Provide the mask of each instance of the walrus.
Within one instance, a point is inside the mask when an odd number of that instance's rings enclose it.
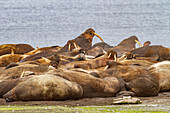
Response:
[[[11,90],[20,83],[30,78],[30,76],[28,77],[22,77],[14,79],[4,80],[0,82],[0,87],[1,85],[0,90],[0,98],[3,98],[3,95],[7,93],[7,92]]]
[[[133,55],[134,53],[136,57],[136,59],[149,59],[157,61],[170,60],[168,57],[168,52],[169,52],[168,48],[162,46],[156,45],[154,46],[146,46],[135,49],[131,51]]]
[[[30,45],[28,44],[2,44],[4,45],[0,45],[0,55],[9,54],[11,53],[11,50],[13,50],[15,54],[23,54],[31,51],[35,49]]]
[[[64,68],[75,68],[90,69],[94,69],[106,66],[107,65],[107,61],[110,60],[116,60],[117,54],[115,51],[109,50],[111,51],[109,51],[105,54],[101,56],[94,59],[82,61],[75,62],[69,63],[65,65],[62,65],[59,67]]]
[[[65,52],[58,54],[57,54],[60,58],[60,60],[59,64],[61,65],[65,65],[72,62],[79,61],[83,61],[87,60],[94,59],[103,55],[106,53],[101,47],[97,47],[90,49],[86,51],[82,49],[73,50],[69,52]]]
[[[110,50],[108,49],[115,47],[113,46],[112,46],[104,42],[100,42],[95,44],[91,47],[94,48],[98,46],[102,48],[106,51]]]
[[[108,49],[110,50],[114,50],[113,51],[117,52],[117,56],[119,57],[123,55],[124,52],[128,52],[136,48],[135,45],[137,43],[142,47],[141,43],[139,42],[137,37],[136,36],[132,36],[130,37],[126,39],[125,39],[116,46],[112,48]]]
[[[56,69],[53,67],[48,65],[44,65],[30,64],[23,64],[25,65],[20,65],[9,68],[3,71],[4,72],[0,74],[0,81],[6,80],[10,79],[17,78],[21,77],[22,73],[26,71],[30,71],[36,73],[36,75],[41,74],[43,74],[49,71],[50,70]]]
[[[152,61],[149,60],[143,60],[131,59],[127,59],[129,60],[115,61],[111,60],[107,61],[107,68],[105,68],[105,69],[119,65],[128,66],[132,65],[133,67],[133,65],[136,66],[143,67],[147,68],[156,63],[157,63],[159,62],[155,61],[150,60]]]
[[[83,96],[84,98],[101,97],[110,97],[114,96],[120,91],[123,86],[125,84],[121,82],[120,81],[118,78],[114,77],[107,77],[103,79],[94,77],[89,74],[81,72],[74,71],[70,70],[52,70],[48,72],[49,74],[51,73],[58,76],[63,77],[63,78],[68,80],[72,82],[74,82],[80,85],[83,89]],[[122,84],[123,84],[123,85],[119,85]]]
[[[36,53],[32,55],[30,55],[21,60],[20,63],[28,61],[33,61],[39,59],[43,58],[42,57],[46,58],[51,56],[55,54],[55,52],[51,51],[46,51],[44,52]]]
[[[102,71],[99,73],[97,74],[101,77],[99,78],[104,78],[109,76],[110,77],[118,76],[122,78],[126,82],[126,86],[127,90],[128,90],[135,93],[136,96],[154,96],[158,94],[160,89],[159,84],[159,82],[155,75],[154,75],[145,67],[138,65],[124,65],[120,63],[119,62],[116,66],[113,62],[114,65],[110,66],[107,70]]]
[[[50,52],[54,52],[54,53],[59,51],[62,47],[58,46],[53,46],[49,47],[43,47],[41,48],[37,47],[37,49],[36,49],[24,54],[25,55],[32,55],[38,53],[47,52],[45,53]]]
[[[157,63],[156,63],[150,66],[149,68],[151,72],[151,73],[155,75],[159,81],[160,87],[160,91],[170,91],[170,61],[165,61]]]
[[[11,63],[18,63],[19,62],[26,57],[27,57],[27,55],[13,54],[6,54],[1,56],[0,57],[0,67],[5,67]]]
[[[102,47],[97,46],[91,49],[86,51],[85,54],[85,55],[90,56],[94,58],[96,58],[105,54],[106,53]]]
[[[96,35],[95,31],[91,28],[87,29],[86,31],[76,38],[72,40],[69,40],[66,45],[62,48],[61,49],[59,52],[59,53],[64,52],[71,51],[76,48],[81,48],[85,50],[87,50],[91,48],[92,46],[92,42],[94,35],[98,37],[102,42],[103,40],[97,33]]]
[[[40,75],[38,76],[34,76],[22,82],[15,87],[10,91],[6,93],[3,97],[7,102],[16,101],[31,101],[35,100],[39,101],[55,100],[60,100],[75,99],[79,99],[83,97],[83,92],[82,87],[74,82],[71,82],[61,77],[53,75]]]

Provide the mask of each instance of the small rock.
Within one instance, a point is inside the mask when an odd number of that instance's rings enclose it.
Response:
[[[124,96],[123,98],[119,98],[115,99],[114,100],[113,104],[139,104],[143,102],[138,98],[133,97],[133,98],[130,96]]]

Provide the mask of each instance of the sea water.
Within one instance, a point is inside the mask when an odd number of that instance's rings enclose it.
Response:
[[[113,46],[117,45],[120,42],[124,39],[134,35],[137,36],[140,42],[143,43],[150,40],[152,45],[162,45],[166,47],[170,47],[170,0],[0,0],[0,44],[15,43],[26,43],[31,45],[34,47],[44,47],[57,45],[64,46],[68,40],[75,38],[89,28],[93,28],[97,34],[101,36],[105,42]],[[93,37],[93,44],[101,41],[97,37]]]

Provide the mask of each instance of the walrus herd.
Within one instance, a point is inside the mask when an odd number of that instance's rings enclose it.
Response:
[[[142,45],[136,36],[132,36],[124,40],[117,45],[109,45],[91,28],[90,28],[76,38],[68,41],[63,47],[55,46],[40,48],[35,49],[30,44],[6,44],[0,45],[0,98],[4,98],[7,102],[16,101],[41,101],[52,100],[54,101],[61,100],[100,97],[111,97],[128,95],[126,96],[140,96],[144,97],[155,96],[160,92],[165,91],[170,91],[170,49],[159,45],[151,45],[151,41],[147,41]],[[92,45],[93,37],[97,36],[102,42]],[[140,47],[136,49],[136,42]]]

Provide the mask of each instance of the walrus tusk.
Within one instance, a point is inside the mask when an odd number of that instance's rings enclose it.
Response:
[[[69,61],[62,58],[59,59],[62,61],[69,62]]]
[[[114,56],[114,61],[116,62],[117,61],[116,54]]]
[[[68,45],[68,50],[70,51],[71,44]]]
[[[134,41],[141,47],[143,47],[141,43],[137,40]]]
[[[116,61],[120,61],[118,62],[123,61],[127,59],[127,56],[124,54]]]
[[[25,71],[23,71],[20,77],[21,79],[25,73]]]
[[[94,56],[86,55],[85,54],[85,58],[91,59],[95,59],[95,57]]]
[[[104,70],[107,70],[109,66],[108,64],[107,66],[105,66]]]
[[[98,34],[94,33],[94,35],[96,35],[100,40],[104,42],[103,40]]]
[[[44,57],[41,58],[46,62],[49,63],[52,61]]]
[[[11,48],[11,54],[13,55],[14,54],[14,50],[12,46]]]
[[[111,53],[109,53],[108,58],[109,59],[111,55]]]
[[[78,48],[75,42],[73,44],[76,49]]]
[[[39,47],[35,47],[38,48],[32,52],[34,54],[41,49]]]

